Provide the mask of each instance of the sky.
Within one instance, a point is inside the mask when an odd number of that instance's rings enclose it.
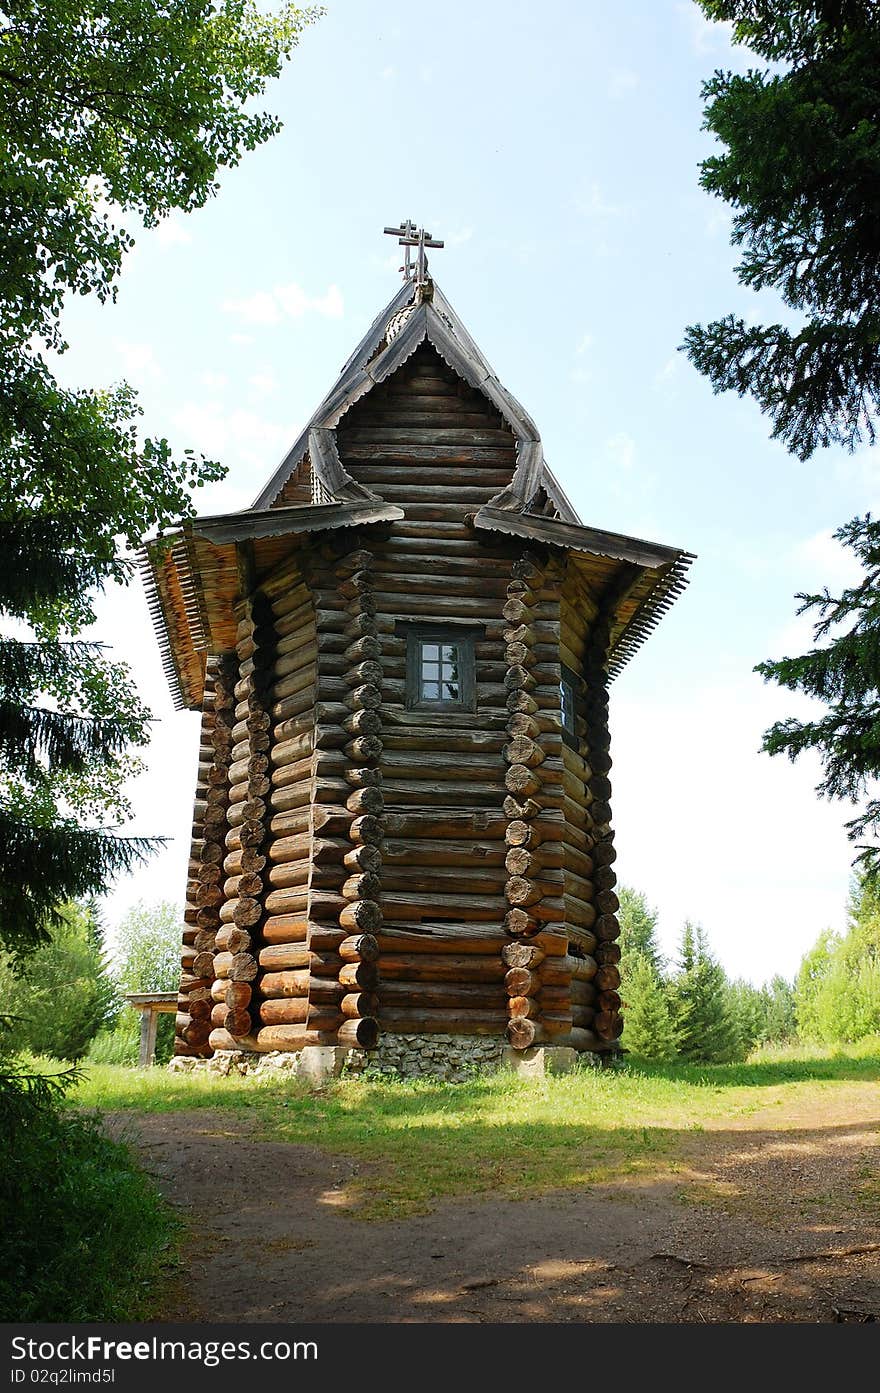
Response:
[[[843,583],[855,573],[831,534],[838,524],[877,505],[880,453],[828,450],[802,464],[769,439],[770,425],[751,401],[713,392],[677,349],[687,325],[733,312],[772,321],[778,305],[737,285],[728,209],[699,189],[698,164],[714,147],[702,124],[701,84],[717,67],[744,69],[750,58],[688,0],[446,1],[433,7],[331,0],[262,104],[285,121],[281,134],[220,176],[220,193],[206,208],[137,234],[112,307],[78,300],[67,310],[61,376],[69,384],[98,386],[126,378],[140,393],[146,433],[223,460],[229,477],[200,493],[200,513],[247,507],[278,464],[372,318],[397,289],[400,251],[381,229],[409,216],[446,242],[430,263],[437,280],[498,374],[539,425],[547,460],[585,522],[696,552],[689,589],[612,687],[613,782],[619,877],[658,908],[661,945],[671,957],[685,918],[701,922],[728,973],[760,983],[778,971],[789,976],[824,927],[845,927],[851,853],[842,826],[851,809],[816,799],[817,765],[760,755],[761,733],[773,720],[810,709],[803,700],[765,684],[752,668],[763,658],[801,651],[810,641],[809,624],[795,618],[794,592]],[[197,756],[197,716],[173,711],[143,595],[137,585],[101,600],[99,631],[130,668],[156,720],[144,772],[132,785],[136,831],[170,838],[145,869],[117,882],[107,906],[112,924],[137,900],[183,899]]]

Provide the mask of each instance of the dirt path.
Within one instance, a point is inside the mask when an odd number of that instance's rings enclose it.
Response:
[[[876,1105],[871,1116],[803,1118],[797,1130],[761,1130],[757,1117],[744,1127],[694,1134],[673,1168],[649,1181],[631,1178],[581,1191],[559,1191],[521,1202],[492,1199],[443,1201],[429,1215],[365,1223],[347,1210],[346,1185],[357,1174],[356,1162],[306,1146],[250,1139],[246,1122],[228,1112],[186,1111],[109,1117],[109,1128],[132,1143],[166,1195],[192,1226],[183,1272],[160,1313],[163,1318],[254,1322],[317,1321],[823,1321],[880,1317],[880,1205],[880,1124]]]

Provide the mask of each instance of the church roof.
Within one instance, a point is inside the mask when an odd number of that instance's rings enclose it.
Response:
[[[499,506],[526,506],[542,486],[562,518],[575,523],[581,521],[545,461],[538,429],[526,411],[500,381],[435,280],[422,287],[405,281],[376,318],[341,370],[337,380],[253,504],[257,508],[270,508],[307,452],[311,459],[313,471],[332,497],[370,497],[369,491],[349,478],[341,464],[335,442],[335,427],[351,406],[400,367],[424,341],[430,343],[454,371],[492,403],[510,427],[516,440],[517,467],[509,489],[497,501]]]
[[[348,473],[340,456],[335,428],[353,405],[399,369],[423,343],[429,343],[451,369],[494,406],[513,433],[516,452],[514,474],[506,486],[468,518],[477,533],[501,532],[567,551],[588,583],[614,600],[609,674],[615,676],[683,589],[692,556],[682,550],[584,526],[547,465],[537,427],[523,407],[502,384],[435,281],[406,280],[376,318],[343,367],[335,383],[250,508],[234,513],[188,520],[172,533],[145,543],[141,553],[141,569],[168,680],[176,706],[200,706],[207,654],[231,649],[235,643],[234,603],[242,585],[237,547],[256,548],[263,573],[312,532],[344,527],[394,523],[405,514]],[[283,490],[307,457],[311,467],[311,502],[288,507]]]

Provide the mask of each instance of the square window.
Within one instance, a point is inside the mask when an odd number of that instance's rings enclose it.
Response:
[[[473,635],[427,630],[414,625],[407,628],[406,703],[410,709],[440,707],[474,710],[476,692]]]

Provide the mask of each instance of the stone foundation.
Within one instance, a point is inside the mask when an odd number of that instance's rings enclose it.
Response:
[[[381,1035],[376,1049],[360,1053],[348,1066],[350,1072],[389,1075],[407,1078],[426,1077],[453,1082],[465,1082],[478,1073],[495,1072],[501,1065],[503,1051],[506,1043],[503,1039],[483,1035],[407,1034],[388,1033]]]
[[[448,1082],[466,1082],[478,1074],[492,1073],[505,1066],[522,1076],[538,1076],[571,1071],[580,1060],[597,1067],[600,1058],[563,1047],[534,1047],[525,1051],[513,1051],[504,1039],[479,1035],[406,1034],[382,1034],[375,1050],[367,1051],[329,1046],[309,1046],[299,1052],[218,1051],[210,1060],[175,1056],[167,1067],[174,1073],[205,1072],[222,1076],[237,1075],[264,1078],[286,1074],[317,1086],[344,1074],[349,1076],[378,1075],[402,1078],[430,1078]]]

